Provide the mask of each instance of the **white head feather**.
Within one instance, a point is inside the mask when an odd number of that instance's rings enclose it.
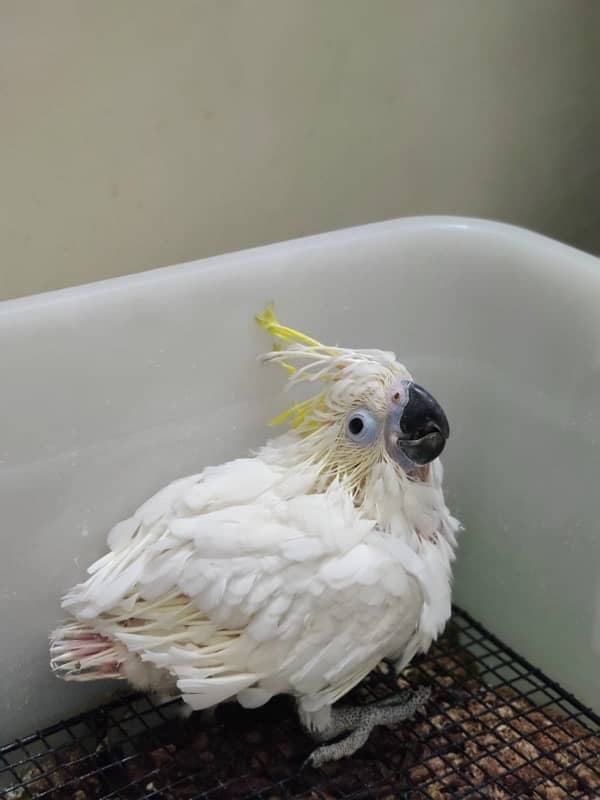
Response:
[[[272,424],[290,423],[289,432],[268,443],[261,453],[262,458],[295,468],[318,465],[319,477],[315,490],[323,491],[334,481],[341,481],[353,495],[356,506],[365,503],[366,490],[384,475],[393,475],[396,491],[401,493],[407,484],[416,481],[427,484],[433,478],[434,464],[406,472],[390,455],[385,444],[384,421],[389,412],[393,399],[398,399],[401,385],[413,379],[405,365],[398,362],[394,353],[375,349],[357,350],[324,345],[306,335],[279,324],[270,305],[257,319],[260,325],[283,343],[260,358],[264,361],[277,363],[288,369],[288,388],[305,383],[321,383],[321,390],[312,396],[291,406],[274,420]],[[372,442],[360,445],[350,440],[347,434],[348,421],[354,410],[367,409],[378,422],[378,433]]]

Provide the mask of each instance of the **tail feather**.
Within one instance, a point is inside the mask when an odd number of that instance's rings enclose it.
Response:
[[[111,678],[124,680],[123,666],[127,658],[127,654],[123,646],[109,639],[83,623],[73,622],[60,627],[50,635],[50,644],[51,668],[58,677],[68,681],[87,681]]]

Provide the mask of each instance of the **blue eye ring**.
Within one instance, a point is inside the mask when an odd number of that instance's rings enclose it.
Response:
[[[377,437],[379,432],[379,422],[371,412],[365,409],[355,409],[347,416],[345,428],[346,436],[351,442],[362,445],[369,445],[373,443]]]

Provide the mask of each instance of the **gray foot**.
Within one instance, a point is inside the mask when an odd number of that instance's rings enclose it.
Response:
[[[332,722],[328,729],[320,733],[320,738],[326,741],[348,731],[352,731],[349,735],[335,742],[321,746],[315,749],[306,761],[307,765],[318,767],[327,762],[350,756],[366,743],[373,728],[379,725],[393,725],[410,718],[428,701],[431,693],[429,687],[422,687],[413,692],[406,692],[361,706],[348,706],[332,710]]]

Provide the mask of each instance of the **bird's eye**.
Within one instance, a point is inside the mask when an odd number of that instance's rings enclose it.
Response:
[[[358,444],[367,445],[372,443],[377,437],[379,425],[375,417],[368,411],[364,409],[358,409],[351,412],[347,419],[346,426],[346,434],[348,439]]]

